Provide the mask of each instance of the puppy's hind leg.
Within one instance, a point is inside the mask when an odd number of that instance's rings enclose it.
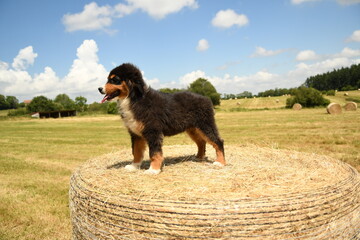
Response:
[[[202,133],[205,140],[215,148],[216,154],[217,157],[214,163],[214,165],[218,166],[222,166],[221,167],[226,165],[224,149],[224,142],[220,137],[217,129],[215,124],[214,124],[206,126],[202,126],[200,130]]]
[[[139,169],[140,169],[142,161],[144,157],[144,152],[146,148],[146,143],[145,139],[136,135],[131,134],[132,148],[132,153],[134,158],[132,164],[125,166],[125,170],[126,169],[130,171],[135,171]]]
[[[200,159],[204,159],[205,158],[206,146],[206,142],[202,135],[203,134],[200,134],[199,130],[195,129],[196,128],[193,128],[186,130],[187,133],[193,141],[197,144],[198,150],[196,158]]]

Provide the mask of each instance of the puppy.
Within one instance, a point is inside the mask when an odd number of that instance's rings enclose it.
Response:
[[[108,76],[107,82],[104,87],[98,88],[99,92],[106,95],[101,102],[113,100],[118,100],[120,110],[122,119],[131,137],[133,159],[133,163],[124,167],[131,171],[139,169],[144,156],[145,147],[148,144],[151,163],[150,168],[145,172],[149,174],[156,174],[160,173],[164,157],[162,150],[163,138],[166,136],[171,136],[185,131],[198,146],[197,158],[202,159],[205,157],[206,142],[214,147],[216,152],[216,161],[213,163],[218,166],[223,166],[227,163],[225,161],[223,140],[220,138],[217,127],[215,123],[213,106],[210,100],[203,96],[188,92],[181,92],[172,94],[168,94],[157,91],[147,86],[144,81],[140,70],[134,65],[129,63],[125,63],[113,69]]]

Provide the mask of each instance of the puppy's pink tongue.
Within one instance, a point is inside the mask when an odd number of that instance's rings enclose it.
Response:
[[[106,96],[101,100],[101,103],[103,103],[107,100],[109,96],[108,95],[104,95]]]

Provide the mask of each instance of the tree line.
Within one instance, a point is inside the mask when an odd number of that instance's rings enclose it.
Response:
[[[17,109],[18,107],[22,107],[25,105],[23,104],[19,104],[19,100],[14,96],[5,96],[0,94],[0,110],[13,109]]]
[[[335,95],[335,90],[349,91],[348,90],[360,89],[360,64],[348,67],[334,70],[330,72],[309,77],[302,86],[295,88],[278,88],[266,90],[255,95],[247,91],[237,94],[224,94],[221,96],[210,82],[206,79],[200,78],[191,83],[186,89],[166,88],[160,89],[161,92],[168,93],[173,93],[186,90],[192,92],[208,97],[212,102],[214,106],[220,105],[220,99],[249,98],[256,96],[261,97],[291,95],[287,102],[287,107],[291,107],[294,102],[302,102],[304,106],[326,105],[327,102],[320,98],[321,94],[331,95]],[[0,95],[0,110],[9,109],[20,109],[17,111],[13,111],[8,114],[21,115],[32,112],[70,110],[75,110],[79,112],[96,112],[109,113],[113,114],[118,112],[115,102],[107,102],[102,104],[98,103],[87,104],[87,99],[81,96],[77,97],[73,101],[67,94],[59,94],[54,100],[46,98],[45,96],[37,96],[26,107],[24,103],[20,103],[16,97]]]
[[[87,100],[85,97],[81,96],[76,97],[75,100],[71,99],[67,94],[59,94],[53,99],[48,98],[44,96],[37,96],[32,99],[30,103],[27,104],[23,103],[18,104],[19,101],[14,97],[10,99],[15,99],[14,101],[18,103],[11,108],[7,107],[10,104],[5,104],[4,101],[1,101],[3,99],[9,99],[0,94],[0,105],[0,106],[4,106],[7,108],[0,108],[3,109],[15,109],[9,111],[8,116],[20,116],[29,114],[37,112],[46,112],[68,110],[76,110],[78,113],[89,114],[95,113],[114,114],[118,113],[117,106],[115,102],[106,102],[102,104],[95,102],[91,104],[87,104]]]
[[[111,102],[99,103],[95,102],[91,104],[87,104],[87,100],[85,97],[79,96],[73,100],[66,94],[59,94],[54,99],[50,99],[44,96],[38,96],[33,98],[29,104],[19,103],[17,97],[0,95],[0,110],[9,109],[16,109],[9,112],[8,116],[17,116],[24,115],[36,112],[45,112],[67,110],[75,110],[81,113],[103,113],[114,114],[118,113],[118,110],[116,102]],[[173,93],[186,90],[208,97],[212,102],[214,106],[220,104],[220,95],[212,84],[207,79],[199,78],[189,85],[188,89],[168,89],[170,88],[160,89],[161,92],[168,93]]]
[[[360,64],[356,64],[349,67],[338,69],[336,69],[330,72],[325,73],[312,76],[306,79],[304,86],[314,88],[320,91],[338,90],[343,91],[355,90],[360,88]]]

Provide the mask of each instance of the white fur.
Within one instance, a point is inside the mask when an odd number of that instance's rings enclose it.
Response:
[[[139,127],[140,123],[134,118],[134,115],[130,108],[130,99],[126,98],[122,100],[119,100],[119,105],[125,126],[133,132],[139,136],[141,136],[141,132],[139,131]]]
[[[223,167],[225,166],[221,163],[216,161],[212,163],[214,164],[212,165],[219,167]]]
[[[157,170],[153,169],[150,165],[150,168],[144,172],[145,174],[152,175],[156,175],[160,173],[162,171],[159,169]]]
[[[136,171],[140,169],[141,163],[131,163],[133,164],[126,165],[125,168],[127,170],[131,172],[132,172]]]

